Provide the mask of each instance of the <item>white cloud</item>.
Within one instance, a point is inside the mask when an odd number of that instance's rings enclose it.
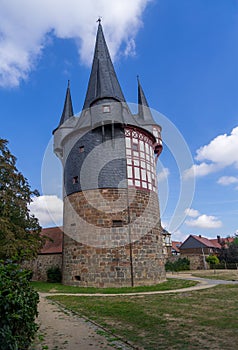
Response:
[[[163,170],[157,174],[157,179],[158,183],[159,183],[167,179],[170,173],[169,169],[167,168],[163,168]]]
[[[83,63],[90,64],[95,40],[96,20],[99,15],[103,18],[104,31],[111,54],[113,59],[117,55],[121,45],[124,44],[124,55],[135,54],[135,37],[139,29],[142,25],[141,17],[144,10],[147,5],[151,0],[120,0],[115,1],[101,0],[87,0],[86,2],[82,0],[70,0],[66,1],[62,0],[20,0],[2,0],[0,12],[0,86],[17,86],[22,79],[27,79],[29,72],[35,67],[36,63],[50,39],[54,37],[65,39],[71,38],[74,39],[79,51],[80,58]]]
[[[186,220],[185,223],[187,225],[193,227],[205,228],[209,229],[218,228],[222,227],[222,223],[218,218],[214,216],[209,216],[204,214],[202,215],[201,215],[195,219]]]
[[[219,184],[226,186],[232,184],[237,184],[238,182],[238,177],[230,176],[223,176],[219,178],[217,182]]]
[[[185,210],[185,214],[190,217],[198,217],[200,215],[199,211],[191,208],[186,208]]]
[[[201,147],[196,151],[197,154],[195,158],[201,164],[195,164],[184,172],[184,178],[190,178],[195,175],[195,176],[200,177],[213,173],[232,165],[238,168],[238,127],[234,127],[230,134],[219,135],[212,140],[209,144]]]
[[[220,135],[213,139],[209,144],[204,146],[197,150],[196,160],[201,161],[207,160],[220,165],[225,166],[234,164],[238,169],[238,156],[237,152],[238,148],[238,127],[235,127],[231,132],[230,136],[226,134]]]
[[[192,167],[186,170],[185,171],[183,175],[185,179],[191,178],[195,176],[197,177],[201,177],[217,171],[222,167],[217,164],[212,164],[202,163],[200,164],[193,164]]]
[[[33,214],[39,219],[40,225],[44,227],[51,226],[62,226],[63,212],[63,201],[60,199],[55,195],[42,195],[44,196],[34,197],[29,207],[32,214]]]
[[[179,230],[177,230],[173,232],[172,235],[172,241],[177,241],[182,242],[186,239],[188,235],[184,233]]]

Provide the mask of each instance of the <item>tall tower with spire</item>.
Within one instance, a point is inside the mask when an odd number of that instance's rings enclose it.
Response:
[[[100,287],[151,285],[165,280],[163,247],[156,175],[156,160],[162,151],[161,128],[154,120],[138,77],[138,114],[132,114],[125,99],[116,75],[100,22],[99,21],[92,67],[82,112],[79,117],[74,115],[69,83],[67,89],[63,112],[58,126],[54,131],[54,151],[63,164],[63,182],[64,210],[63,227],[64,231],[63,252],[63,284]]]

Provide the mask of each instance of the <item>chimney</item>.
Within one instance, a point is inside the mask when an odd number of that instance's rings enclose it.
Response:
[[[221,243],[221,239],[220,235],[217,235],[217,240],[220,245]]]

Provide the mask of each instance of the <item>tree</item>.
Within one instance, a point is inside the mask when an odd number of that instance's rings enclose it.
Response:
[[[228,242],[227,244],[224,240],[222,243],[222,246],[221,251],[219,255],[219,259],[221,262],[224,261],[227,263],[238,263],[238,238],[237,234],[234,238],[233,242]]]
[[[35,257],[42,246],[45,238],[40,235],[41,228],[37,219],[31,214],[28,206],[32,200],[32,195],[38,195],[38,191],[32,191],[27,180],[16,168],[16,158],[12,155],[7,146],[7,141],[3,139],[0,139],[0,238],[1,242],[0,249],[0,259],[6,260],[9,259],[20,262],[24,260],[29,260]]]

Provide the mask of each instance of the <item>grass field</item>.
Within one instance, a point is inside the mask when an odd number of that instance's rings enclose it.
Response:
[[[72,310],[80,315],[96,322],[106,328],[114,335],[118,335],[142,349],[151,350],[169,349],[170,350],[216,349],[227,350],[238,348],[238,285],[221,285],[213,288],[199,291],[172,294],[154,295],[101,297],[51,296],[50,299],[58,302],[68,309]]]
[[[96,294],[94,293],[112,294],[127,293],[140,292],[159,291],[176,289],[185,288],[193,286],[198,283],[194,281],[190,281],[175,279],[168,279],[167,281],[156,285],[148,286],[131,287],[111,288],[102,288],[84,287],[66,286],[59,283],[35,282],[31,282],[32,286],[39,292],[56,293],[70,293],[74,294],[79,293],[92,294],[90,293]]]
[[[231,280],[237,281],[238,279],[238,270],[201,270],[199,271],[191,271],[193,276],[195,276],[205,278],[216,279],[227,280]]]

